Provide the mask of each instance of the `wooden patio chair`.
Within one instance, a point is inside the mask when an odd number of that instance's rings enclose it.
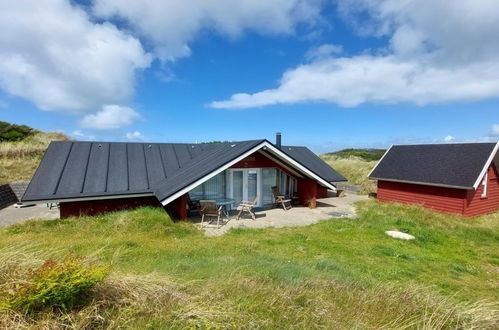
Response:
[[[236,220],[239,220],[243,212],[248,212],[254,221],[255,219],[256,221],[256,216],[253,210],[253,208],[257,203],[259,196],[257,195],[254,200],[255,201],[250,202],[246,201],[242,201],[237,208],[238,212],[239,211],[237,215]]]
[[[205,217],[209,218],[212,217],[216,217],[217,219],[217,227],[220,228],[219,222],[220,223],[221,218],[222,206],[221,206],[217,208],[216,201],[214,200],[201,200],[200,203],[200,211],[202,215],[201,222],[201,227],[203,227],[203,225]]]
[[[275,202],[274,204],[279,207],[283,206],[281,207],[286,211],[292,208],[292,199],[287,198],[287,196],[283,195],[280,194],[279,189],[277,186],[273,186],[272,188],[272,192],[274,196]]]
[[[196,200],[192,200],[189,194],[187,194],[187,201],[188,211],[189,213],[193,211],[197,211],[199,212],[201,208],[200,202]]]

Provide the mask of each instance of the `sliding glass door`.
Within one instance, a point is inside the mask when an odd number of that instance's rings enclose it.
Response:
[[[228,195],[236,200],[235,205],[238,205],[242,201],[253,201],[258,194],[257,206],[260,206],[261,202],[261,195],[260,190],[261,182],[261,169],[230,169],[229,172],[229,176]]]

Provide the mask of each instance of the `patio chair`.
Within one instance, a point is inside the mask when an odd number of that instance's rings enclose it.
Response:
[[[187,201],[188,211],[189,213],[193,211],[200,211],[201,207],[200,202],[196,200],[192,200],[189,194],[187,196]]]
[[[216,201],[212,200],[201,200],[200,203],[200,211],[202,215],[201,222],[201,226],[202,228],[205,217],[209,218],[210,217],[216,217],[217,219],[217,227],[220,228],[219,222],[220,223],[221,218],[222,206],[221,206],[217,208]]]
[[[279,189],[277,186],[273,186],[272,188],[272,192],[274,196],[275,201],[274,205],[281,207],[286,211],[292,208],[292,199],[287,198],[287,196],[283,195],[280,194]]]
[[[239,220],[243,212],[248,212],[253,220],[256,220],[256,216],[253,210],[253,208],[257,203],[259,196],[257,195],[254,200],[255,201],[250,202],[246,201],[242,201],[237,208],[238,212],[239,211],[237,215],[236,220]]]

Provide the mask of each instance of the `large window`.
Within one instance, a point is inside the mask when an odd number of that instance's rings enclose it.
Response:
[[[190,198],[194,200],[211,199],[217,199],[225,197],[226,187],[226,175],[224,171],[210,179],[204,183],[193,189],[189,192]]]
[[[271,188],[276,185],[277,175],[277,170],[274,168],[263,168],[262,171],[262,202],[264,205],[268,205],[274,203],[274,199]]]
[[[296,190],[296,179],[289,176],[284,172],[279,169],[275,168],[263,168],[262,171],[262,195],[263,200],[262,201],[264,205],[268,205],[274,203],[274,197],[272,193],[272,186],[277,186],[281,194],[291,196]]]

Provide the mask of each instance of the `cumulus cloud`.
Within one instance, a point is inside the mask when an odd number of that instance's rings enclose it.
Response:
[[[136,142],[144,141],[145,139],[143,135],[139,131],[135,131],[133,132],[129,132],[125,135],[127,139],[127,140],[131,141]]]
[[[339,54],[343,52],[343,48],[341,45],[329,44],[324,44],[319,46],[311,48],[305,55],[305,58],[310,61],[324,59],[336,54]]]
[[[80,124],[82,127],[99,130],[109,130],[116,129],[128,126],[132,124],[141,117],[136,111],[129,107],[122,106],[116,105],[106,105],[102,107],[102,110],[94,114],[87,115],[81,120]]]
[[[73,138],[77,140],[95,140],[95,136],[93,135],[88,135],[84,133],[80,130],[75,130],[69,135]]]
[[[455,139],[455,137],[450,135],[449,135],[445,137],[444,140],[444,141],[448,143],[454,141]]]
[[[2,1],[0,5],[0,42],[0,87],[11,94],[22,97],[36,104],[40,109],[66,111],[77,113],[92,111],[104,104],[122,103],[133,97],[134,87],[134,78],[137,70],[150,66],[151,57],[143,49],[139,40],[120,30],[108,23],[95,23],[84,10],[63,0],[24,0],[22,1]]]
[[[136,31],[153,46],[155,55],[164,61],[171,61],[191,54],[189,43],[195,39],[202,30],[210,30],[233,39],[239,36],[246,30],[250,30],[267,35],[292,34],[296,24],[302,22],[313,24],[319,15],[322,0],[240,0],[236,1],[228,0],[192,0],[182,1],[172,0],[156,1],[148,0],[144,1],[130,0],[94,0],[93,14],[104,19],[118,17],[127,21],[135,32]]]
[[[493,124],[492,127],[491,132],[493,136],[498,136],[499,138],[499,124]]]
[[[320,56],[307,63],[285,72],[276,88],[253,93],[237,93],[226,100],[210,103],[214,108],[246,108],[277,104],[288,104],[304,102],[327,102],[350,108],[363,103],[411,103],[422,105],[433,103],[480,100],[499,96],[499,37],[499,9],[494,0],[434,1],[430,7],[426,1],[418,0],[411,1],[389,0],[355,0],[339,2],[339,11],[362,34],[389,37],[388,48],[349,57]]]

